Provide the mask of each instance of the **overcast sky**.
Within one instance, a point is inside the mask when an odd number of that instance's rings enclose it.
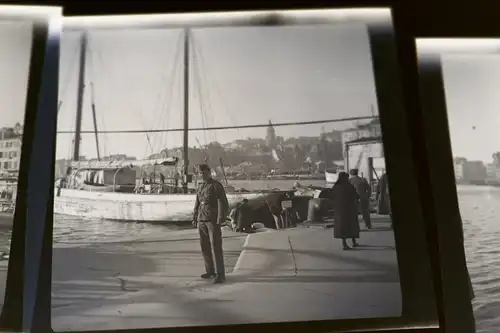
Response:
[[[370,106],[376,103],[375,90],[367,30],[365,25],[344,24],[330,26],[218,28],[195,29],[191,31],[190,127],[227,126],[273,122],[318,120],[371,114]],[[182,128],[183,111],[182,30],[122,30],[113,31],[91,31],[89,35],[89,49],[87,67],[88,86],[93,82],[99,130]],[[71,32],[63,35],[61,53],[60,97],[63,102],[58,125],[61,130],[74,130],[77,83],[77,55],[80,43],[80,34]],[[126,153],[140,158],[167,147],[181,145],[182,132],[165,134],[150,134],[148,139],[145,134],[110,134],[101,136],[102,153]],[[227,130],[190,133],[190,145],[195,146],[215,140],[223,142],[250,137],[264,137],[266,128],[242,130]],[[319,135],[323,125],[327,131],[336,128],[342,129],[353,124],[329,124],[276,128],[278,136]],[[68,157],[71,151],[71,135],[60,134],[58,138],[58,157]],[[88,88],[84,107],[83,128],[92,131],[91,94]],[[93,135],[83,135],[82,154],[95,157],[95,143]]]
[[[225,126],[273,122],[314,120],[369,115],[371,104],[377,105],[367,31],[365,25],[343,24],[329,26],[221,28],[195,29],[191,34],[190,127]],[[181,128],[182,124],[182,30],[128,30],[122,29],[114,31],[91,31],[89,35],[89,51],[87,55],[87,87],[93,82],[99,130]],[[500,56],[491,55],[443,56],[443,66],[449,122],[454,155],[491,162],[491,154],[500,149],[497,133],[500,127],[500,114],[496,108],[500,103]],[[31,44],[31,23],[0,21],[0,109],[2,113],[0,126],[10,126],[23,121]],[[61,46],[60,99],[63,103],[59,116],[59,130],[74,130],[75,123],[79,42],[79,33],[64,33]],[[141,158],[164,148],[181,145],[182,132],[165,134],[137,134],[109,134],[100,136],[101,154],[124,153]],[[212,140],[224,142],[247,137],[264,137],[266,129],[230,130],[207,132],[191,132],[190,145],[204,144]],[[346,128],[353,124],[328,124],[276,128],[277,134],[285,136],[318,135],[323,125],[326,131]],[[59,158],[70,157],[73,135],[59,134],[57,154]],[[88,88],[85,95],[83,129],[92,131],[91,94]],[[85,134],[82,141],[81,154],[91,157],[97,156],[93,134]]]
[[[500,150],[499,132],[500,128],[500,55],[448,55],[443,57],[443,73],[445,85],[446,99],[453,153],[457,156],[464,157],[470,160],[481,160],[487,162],[492,162],[492,153]]]
[[[28,23],[3,21],[0,20],[0,112],[0,127],[7,126],[14,126],[16,122],[23,123],[24,118],[30,58],[31,45],[32,41],[31,38],[32,24]]]
[[[366,26],[361,24],[338,24],[329,26],[217,28],[196,29],[191,31],[190,127],[227,126],[273,122],[317,120],[371,115],[371,105],[377,106],[369,42]],[[83,130],[93,130],[90,87],[92,82],[99,130],[112,130],[181,128],[183,111],[182,29],[146,29],[95,30],[89,32],[86,73],[87,83],[83,111]],[[1,120],[0,126],[10,126],[23,119],[30,44],[30,30],[18,24],[10,27],[0,25],[0,41],[4,47],[0,50],[0,104],[6,115]],[[58,124],[59,130],[74,130],[75,124],[80,33],[67,32],[62,35],[59,91],[62,103]],[[101,155],[123,153],[141,158],[167,147],[179,146],[182,142],[182,132],[173,132],[165,134],[100,134]],[[190,147],[216,140],[224,142],[251,137],[265,137],[266,128],[199,132],[190,132]],[[323,126],[326,131],[351,127],[353,123],[276,127],[277,136],[319,135]],[[71,155],[73,134],[58,134],[57,158],[67,158]],[[88,157],[96,157],[96,146],[93,134],[83,134],[80,153]]]

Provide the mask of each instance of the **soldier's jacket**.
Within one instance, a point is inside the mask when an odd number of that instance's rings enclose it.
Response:
[[[196,200],[194,209],[193,220],[199,222],[216,222],[226,217],[228,212],[228,202],[225,191],[221,183],[213,179],[211,179],[200,184],[197,190]]]
[[[349,178],[349,180],[351,184],[355,187],[358,194],[361,200],[366,200],[370,198],[371,194],[371,187],[366,179],[358,176],[354,176]]]

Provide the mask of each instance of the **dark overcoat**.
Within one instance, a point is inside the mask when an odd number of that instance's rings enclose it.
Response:
[[[339,184],[335,184],[332,189],[331,194],[333,200],[334,212],[334,238],[338,239],[359,238],[360,229],[358,217],[358,204],[359,196],[354,186],[348,182]]]
[[[379,186],[378,207],[378,214],[382,215],[386,215],[390,214],[391,210],[390,203],[390,199],[388,187],[388,179],[387,174],[384,173],[381,177],[380,179]]]

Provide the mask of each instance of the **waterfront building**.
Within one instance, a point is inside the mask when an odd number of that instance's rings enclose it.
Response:
[[[500,166],[495,163],[491,163],[486,165],[487,179],[489,180],[496,181],[500,181]]]
[[[454,168],[455,172],[455,176],[457,183],[472,184],[481,184],[485,183],[488,178],[488,170],[482,161],[469,161],[463,158],[455,158],[455,164]]]
[[[461,183],[464,181],[463,178],[463,162],[455,162],[454,165],[455,178],[457,183]]]
[[[379,119],[375,119],[370,122],[371,123],[359,125],[353,128],[348,129],[342,132],[341,137],[342,148],[342,152],[343,156],[347,156],[345,155],[346,143],[367,138],[371,138],[382,137],[381,127]]]
[[[360,176],[365,177],[371,184],[385,172],[385,163],[382,140],[380,136],[378,137],[364,137],[359,139],[346,142],[345,147],[345,156],[344,163],[345,171],[349,172],[352,169],[358,169]]]
[[[20,163],[22,140],[22,135],[20,131],[16,128],[5,127],[0,129],[0,173],[17,173],[19,169]]]

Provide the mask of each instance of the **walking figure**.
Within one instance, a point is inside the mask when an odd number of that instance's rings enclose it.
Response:
[[[356,240],[360,236],[360,232],[358,216],[358,207],[357,203],[359,197],[356,190],[349,180],[349,175],[345,172],[340,172],[337,181],[331,191],[331,197],[333,201],[334,209],[334,238],[342,240],[343,250],[350,250],[346,240],[351,238],[353,247],[359,246]]]
[[[365,178],[359,177],[358,173],[359,173],[358,169],[351,169],[350,174],[352,175],[349,179],[350,183],[354,186],[359,196],[359,201],[361,213],[366,227],[371,230],[372,226],[370,212],[371,186]]]
[[[225,222],[228,211],[228,202],[225,191],[221,183],[213,179],[211,175],[211,168],[206,164],[199,165],[199,173],[204,181],[198,185],[193,217],[193,226],[198,228],[202,253],[204,259],[206,272],[200,276],[204,279],[213,279],[213,283],[221,283],[225,281],[225,273],[223,252],[222,245],[222,235],[221,224]]]

